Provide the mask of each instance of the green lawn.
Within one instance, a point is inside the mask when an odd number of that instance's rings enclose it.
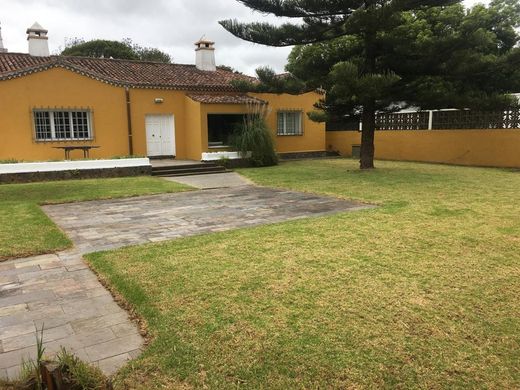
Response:
[[[43,212],[38,205],[44,203],[59,203],[88,200],[122,197],[185,190],[186,186],[150,177],[138,177],[134,178],[101,179],[93,180],[77,180],[24,184],[0,185],[0,260],[12,257],[18,257],[53,252],[71,246],[71,242],[61,231]]]
[[[153,341],[140,359],[131,363],[117,375],[117,385],[146,389],[175,388],[321,389],[332,388],[419,388],[430,389],[453,388],[511,389],[520,388],[520,172],[410,163],[378,162],[376,171],[360,172],[352,160],[324,160],[285,163],[278,167],[241,170],[244,175],[261,184],[333,195],[381,204],[380,208],[201,236],[89,255],[89,261],[135,308],[147,322]]]

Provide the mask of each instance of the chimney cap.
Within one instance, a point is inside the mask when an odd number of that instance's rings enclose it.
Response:
[[[215,42],[205,38],[202,38],[196,42],[195,41],[195,45],[200,47],[202,45],[209,44],[211,46],[215,44]]]
[[[196,51],[196,69],[204,71],[217,71],[215,60],[215,51],[214,42],[202,36],[195,44],[196,46],[195,53]]]
[[[35,32],[48,33],[48,30],[44,29],[38,22],[35,22],[32,26],[27,29],[26,33],[28,34],[31,32]]]

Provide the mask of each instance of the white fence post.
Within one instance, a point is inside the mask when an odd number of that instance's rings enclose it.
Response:
[[[428,126],[428,130],[432,130],[433,126],[433,110],[429,110],[429,115]]]

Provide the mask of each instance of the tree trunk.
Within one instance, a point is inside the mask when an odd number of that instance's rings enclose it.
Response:
[[[360,169],[374,169],[374,157],[375,149],[374,145],[375,127],[375,110],[373,104],[366,104],[364,107],[362,117],[362,135],[361,139],[360,162]]]
[[[362,135],[360,155],[360,169],[374,169],[374,155],[375,149],[374,144],[376,103],[375,98],[369,98],[363,103],[362,122]],[[376,71],[376,47],[375,43],[376,37],[376,30],[368,30],[365,35],[365,60],[363,72],[365,74],[373,75]],[[374,5],[371,1],[371,7]]]

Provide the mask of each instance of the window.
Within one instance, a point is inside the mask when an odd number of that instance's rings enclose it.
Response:
[[[278,126],[277,135],[303,135],[302,122],[302,113],[299,111],[288,111],[282,112],[278,112]]]
[[[208,114],[208,147],[223,147],[227,146],[233,133],[244,123],[245,115],[241,114]]]
[[[84,140],[91,139],[92,135],[89,111],[46,111],[36,110],[34,113],[35,137],[37,141],[68,140]]]

